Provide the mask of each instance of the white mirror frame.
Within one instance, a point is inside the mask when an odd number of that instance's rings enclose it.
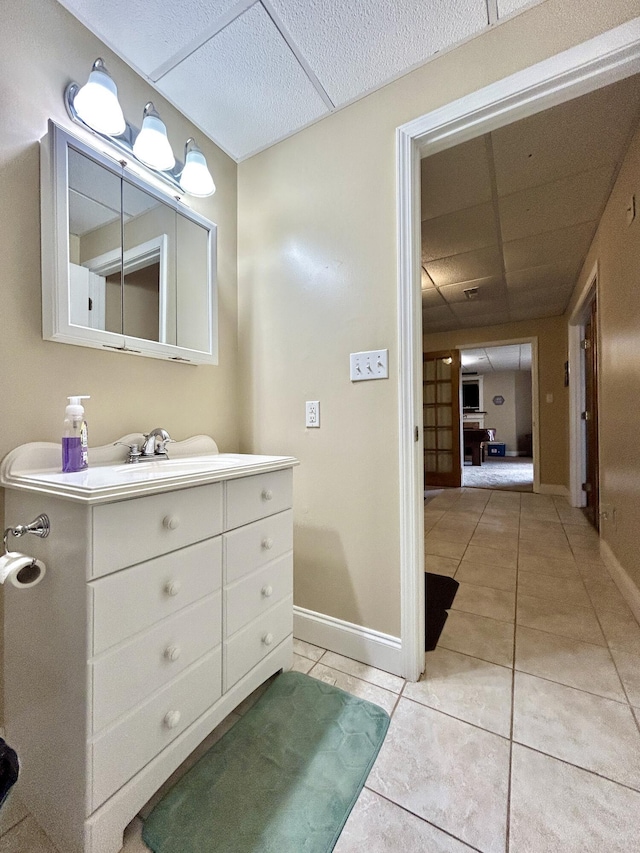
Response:
[[[48,340],[194,364],[218,364],[218,348],[216,263],[217,226],[213,223],[181,204],[177,198],[169,196],[128,169],[127,164],[120,154],[111,157],[80,140],[50,120],[48,134],[41,141],[41,237],[42,259],[42,317],[43,339]],[[70,324],[70,306],[68,168],[68,150],[71,147],[120,178],[124,177],[130,183],[149,194],[185,218],[204,228],[208,234],[207,274],[209,299],[208,326],[209,350],[202,351],[165,343],[166,337],[166,299],[161,285],[159,331],[160,341],[152,341],[118,333]]]

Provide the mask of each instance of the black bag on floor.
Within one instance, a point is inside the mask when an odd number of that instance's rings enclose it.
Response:
[[[19,763],[17,754],[12,748],[8,746],[4,740],[0,737],[0,808],[5,800],[9,791],[18,779],[19,771]]]

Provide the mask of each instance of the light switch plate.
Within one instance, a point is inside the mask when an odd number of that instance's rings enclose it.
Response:
[[[306,411],[305,424],[307,428],[320,428],[320,414],[319,401],[306,401]]]
[[[384,379],[388,378],[388,349],[383,350],[369,351],[354,353],[350,353],[350,377],[351,381],[356,381],[376,379]]]

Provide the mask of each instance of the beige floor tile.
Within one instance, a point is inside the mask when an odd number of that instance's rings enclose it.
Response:
[[[458,531],[468,537],[472,535],[477,525],[475,520],[460,519],[455,517],[454,513],[445,513],[435,526],[435,531]]]
[[[444,648],[477,657],[483,660],[505,666],[511,666],[513,659],[513,646],[514,626],[508,623],[472,614],[451,610],[449,614],[438,643],[438,647]]]
[[[510,737],[511,713],[512,674],[511,669],[441,648],[426,654],[426,669],[418,683],[408,682],[403,693],[403,697],[420,703],[505,737]]]
[[[629,652],[640,656],[640,626],[629,609],[627,613],[607,611],[602,610],[598,615],[607,643],[611,648]]]
[[[299,655],[294,653],[293,665],[292,666],[292,671],[295,671],[307,674],[314,665],[314,661],[310,659]]]
[[[13,827],[0,841],[0,853],[59,853],[57,849],[30,815]]]
[[[465,553],[465,558],[479,565],[485,565],[506,568],[515,568],[517,564],[517,552],[507,549],[505,550],[470,544]]]
[[[582,607],[591,608],[591,602],[581,578],[561,578],[544,575],[539,575],[529,572],[523,572],[518,578],[518,593],[525,595],[548,599],[558,599]]]
[[[472,849],[417,817],[365,788],[361,793],[351,813],[334,849],[334,853],[361,853],[365,850],[369,853],[425,853],[471,853]]]
[[[465,582],[495,589],[499,589],[514,592],[516,588],[516,579],[517,571],[513,568],[509,568],[491,567],[483,565],[478,565],[470,560],[464,559],[459,565],[455,578],[460,582]]]
[[[629,853],[637,849],[640,836],[640,794],[585,771],[514,744],[510,817],[510,853]]]
[[[515,593],[503,590],[480,586],[461,581],[452,605],[452,609],[495,619],[506,622],[515,622]]]
[[[469,527],[465,525],[442,526],[438,522],[432,529],[428,535],[429,540],[439,540],[456,543],[461,542],[468,543],[472,536],[475,527]]]
[[[460,542],[447,540],[440,537],[436,537],[433,533],[429,533],[425,538],[425,554],[452,558],[457,559],[461,559],[467,547],[466,541]]]
[[[322,665],[337,670],[395,693],[400,693],[404,684],[404,679],[392,674],[335,653],[327,651],[322,660]]]
[[[521,508],[521,523],[530,520],[541,521],[551,523],[559,523],[560,519],[558,514],[554,507],[528,507],[523,501]]]
[[[513,740],[636,789],[640,788],[640,734],[629,706],[516,671],[514,703]]]
[[[520,521],[520,534],[527,533],[527,538],[531,538],[531,534],[547,535],[548,533],[555,534],[559,533],[565,536],[563,528],[560,519],[553,521],[545,521],[529,515],[523,514]]]
[[[294,652],[299,655],[310,659],[316,662],[320,659],[325,652],[325,650],[319,647],[295,638],[294,637],[293,644]]]
[[[509,742],[505,739],[405,699],[401,699],[392,719],[387,737],[369,777],[367,787],[486,853],[505,853],[507,790],[509,770]]]
[[[520,513],[519,508],[511,509],[493,508],[490,503],[483,513],[480,519],[480,523],[496,526],[502,529],[518,531],[520,522]]]
[[[593,577],[587,577],[584,581],[588,593],[589,593],[593,606],[597,613],[606,610],[627,614],[630,608],[614,581],[609,578],[604,577],[597,579]]]
[[[382,707],[390,715],[398,699],[397,694],[345,673],[319,663],[314,666],[309,675],[319,680],[337,687],[353,695]]]
[[[19,792],[20,781],[19,779],[8,795],[0,811],[0,836],[4,835],[5,833],[28,815],[28,811],[20,799]]]
[[[490,529],[489,525],[481,525],[479,524],[470,540],[470,545],[489,548],[493,550],[498,550],[502,552],[512,552],[517,553],[518,547],[518,537],[516,532],[506,533],[503,531]]]
[[[439,556],[435,555],[425,554],[425,571],[433,573],[440,574],[452,577],[454,576],[460,563],[460,559]]]
[[[518,593],[516,622],[520,625],[598,645],[606,646],[606,642],[593,609],[578,606],[559,600],[546,599],[525,595]]]
[[[572,550],[573,556],[577,564],[583,563],[594,563],[605,566],[598,551],[594,549],[589,549],[573,547]]]
[[[521,671],[622,702],[627,701],[608,648],[587,643],[521,626],[516,626],[516,649],[515,668]]]
[[[618,649],[612,648],[611,653],[621,679],[629,701],[631,705],[640,707],[640,656],[632,654]]]
[[[611,576],[603,562],[586,562],[583,560],[578,561],[574,560],[577,569],[583,580],[590,578],[594,580],[611,580]]]
[[[581,576],[573,559],[563,560],[558,560],[547,557],[534,556],[521,551],[518,560],[518,567],[520,571],[555,577],[581,578]]]
[[[572,560],[574,556],[567,542],[562,545],[549,541],[541,536],[534,540],[521,540],[520,547],[520,554],[526,554],[530,556],[534,556],[554,559],[559,560]]]

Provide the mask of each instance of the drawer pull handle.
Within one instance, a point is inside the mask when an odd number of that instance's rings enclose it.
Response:
[[[174,530],[178,528],[180,524],[179,518],[175,516],[165,516],[162,523],[165,529],[170,530]]]
[[[166,712],[163,720],[164,724],[168,729],[172,729],[178,726],[181,718],[181,713],[177,710]]]
[[[274,639],[274,637],[272,633],[267,633],[262,637],[262,641],[264,645],[269,646],[273,643]]]
[[[172,597],[176,596],[179,592],[181,588],[181,583],[177,580],[173,580],[166,583],[164,587],[164,591],[168,596]]]
[[[266,501],[268,501],[272,500],[273,496],[273,491],[269,489],[266,489],[262,491],[262,499]]]
[[[266,550],[271,550],[273,546],[274,542],[273,538],[267,537],[262,540],[262,548]]]
[[[270,597],[273,593],[273,589],[271,585],[264,585],[261,591],[262,595],[266,598]]]
[[[179,646],[175,645],[169,645],[164,651],[164,658],[171,662],[177,661],[181,654],[181,650]]]

